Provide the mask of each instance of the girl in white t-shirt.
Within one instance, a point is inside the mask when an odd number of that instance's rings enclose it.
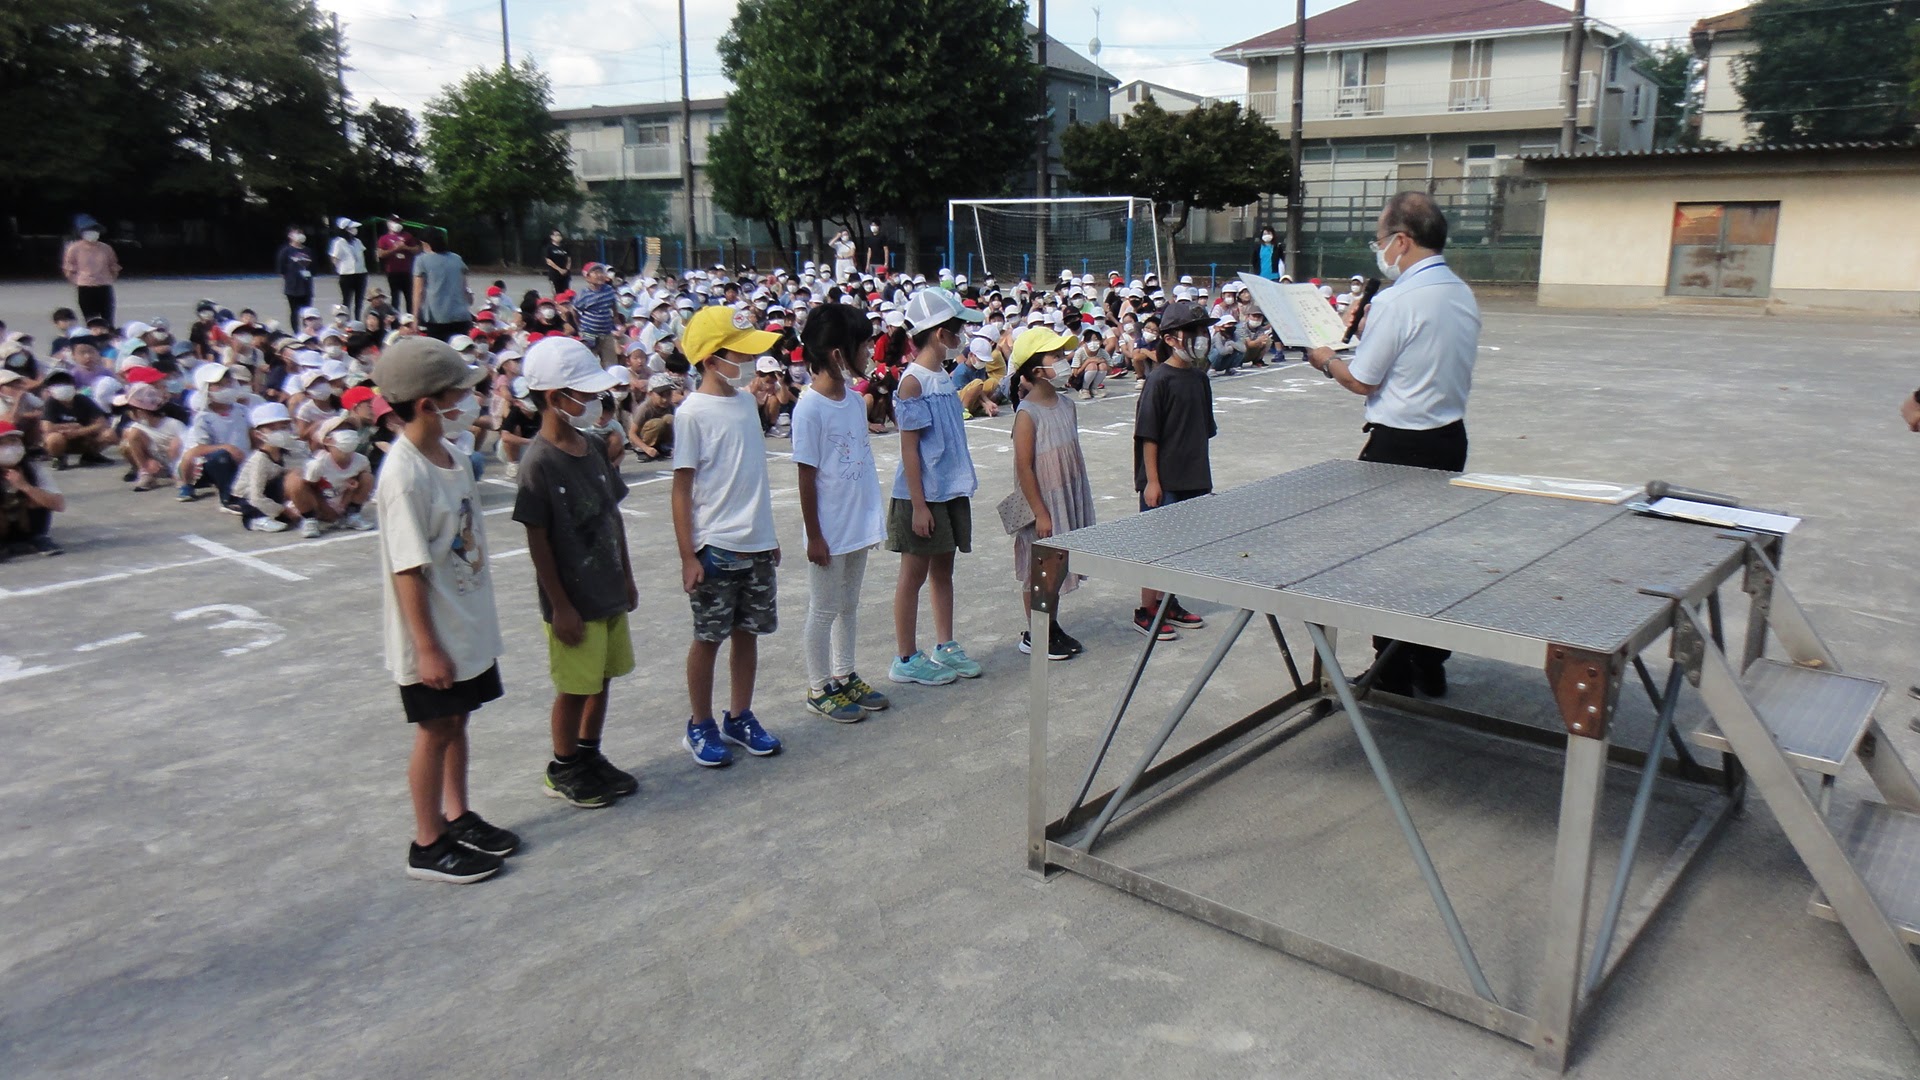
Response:
[[[375,479],[368,458],[356,451],[360,437],[359,429],[351,417],[340,416],[321,424],[316,441],[321,448],[306,464],[303,474],[314,501],[312,508],[302,508],[310,517],[358,531],[371,530],[375,526],[361,515],[361,508],[372,498]]]
[[[866,402],[848,384],[864,374],[872,346],[871,329],[859,308],[830,303],[811,315],[803,334],[803,354],[812,377],[793,407],[791,436],[806,538],[809,601],[803,636],[809,683],[805,699],[810,710],[844,724],[862,719],[866,713],[888,708],[889,700],[858,676],[854,666],[857,612],[868,552],[885,538],[884,502],[870,445]]]
[[[299,438],[309,443],[316,451],[320,449],[319,429],[324,424],[339,417],[340,413],[334,394],[334,388],[323,372],[315,367],[303,371],[299,377],[302,387],[302,395],[295,399],[292,411],[295,429]]]
[[[176,464],[183,450],[187,427],[180,420],[165,416],[161,411],[166,405],[165,394],[152,384],[137,384],[129,389],[123,399],[131,417],[120,441],[123,453],[139,477],[132,490],[145,491],[165,486],[175,474]]]

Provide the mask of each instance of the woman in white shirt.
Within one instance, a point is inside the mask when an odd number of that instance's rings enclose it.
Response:
[[[359,222],[345,217],[335,219],[335,225],[338,232],[329,245],[329,254],[339,281],[342,305],[350,308],[355,320],[360,319],[365,299],[367,274],[366,251],[364,243],[358,236]]]

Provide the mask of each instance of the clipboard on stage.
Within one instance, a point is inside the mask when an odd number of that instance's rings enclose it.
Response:
[[[1238,277],[1241,286],[1250,292],[1255,304],[1266,317],[1283,345],[1292,348],[1326,347],[1334,350],[1351,349],[1356,343],[1343,341],[1346,329],[1341,317],[1313,285],[1301,283],[1277,283],[1243,271]]]

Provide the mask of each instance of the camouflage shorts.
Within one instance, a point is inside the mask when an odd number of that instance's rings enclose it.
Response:
[[[756,635],[772,634],[777,628],[776,575],[772,552],[752,553],[751,569],[727,573],[708,573],[689,595],[696,640],[714,642],[725,640],[737,629]]]

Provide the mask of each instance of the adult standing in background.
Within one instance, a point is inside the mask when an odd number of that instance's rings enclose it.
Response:
[[[413,260],[422,250],[419,242],[396,215],[386,219],[386,232],[376,241],[376,251],[388,283],[388,292],[394,305],[402,311],[406,311],[413,292]]]
[[[869,222],[868,235],[866,239],[866,255],[864,261],[869,272],[878,275],[889,272],[891,260],[891,242],[889,237],[883,233],[881,224],[876,220]]]
[[[77,305],[83,319],[102,318],[114,326],[114,285],[122,270],[113,247],[101,240],[102,230],[98,222],[88,214],[77,215],[75,223],[80,238],[67,244],[62,255],[63,274],[77,290]]]
[[[276,253],[275,266],[283,281],[283,291],[289,306],[289,327],[299,327],[302,309],[312,306],[313,252],[306,247],[306,234],[301,226],[295,225],[287,229],[287,243]]]
[[[1449,227],[1430,195],[1409,191],[1394,195],[1380,214],[1372,247],[1382,276],[1393,285],[1380,291],[1368,309],[1365,331],[1351,361],[1322,346],[1309,351],[1308,362],[1352,392],[1366,396],[1364,431],[1370,434],[1360,460],[1457,472],[1466,469],[1468,441],[1464,420],[1481,325],[1477,304],[1469,287],[1447,266],[1443,254]],[[1445,664],[1449,651],[1403,642],[1374,683],[1385,692],[1406,695],[1412,690],[1436,697],[1446,694]],[[1383,652],[1392,642],[1375,637],[1376,652]]]
[[[365,243],[358,236],[360,222],[341,216],[334,221],[338,233],[330,243],[329,254],[339,281],[341,304],[349,309],[352,319],[357,322],[361,317],[365,298],[367,267]]]
[[[543,256],[545,273],[552,287],[550,295],[556,296],[570,288],[572,269],[572,253],[566,245],[562,231],[556,228],[549,233],[548,243]]]
[[[466,278],[467,269],[462,258],[450,250],[443,229],[425,228],[418,239],[424,251],[413,259],[414,276],[412,297],[417,325],[429,336],[445,341],[471,330],[471,295]]]
[[[832,239],[831,246],[834,257],[834,282],[843,283],[858,277],[855,260],[857,248],[847,229],[841,228]]]
[[[1262,226],[1253,254],[1253,270],[1262,278],[1277,281],[1286,274],[1284,245],[1278,241],[1273,226]]]

